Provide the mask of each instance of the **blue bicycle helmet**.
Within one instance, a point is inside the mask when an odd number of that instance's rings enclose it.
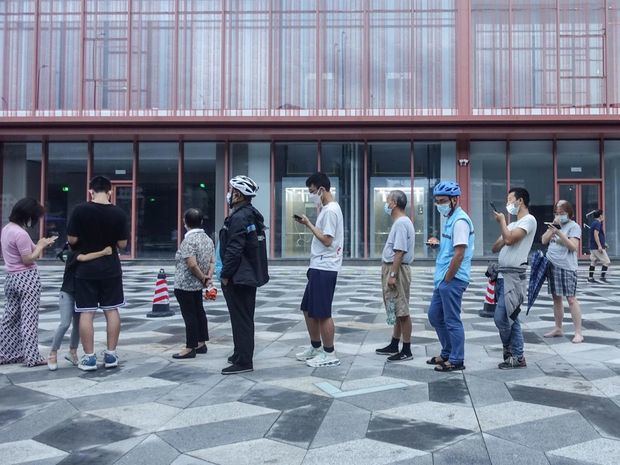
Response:
[[[461,195],[461,190],[459,184],[455,182],[451,181],[444,181],[446,182],[441,182],[434,187],[433,192],[433,196],[444,196],[455,197]]]

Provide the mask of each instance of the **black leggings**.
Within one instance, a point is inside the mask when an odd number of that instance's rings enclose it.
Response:
[[[202,291],[187,291],[178,289],[174,289],[174,295],[179,303],[183,319],[184,319],[186,332],[186,347],[191,348],[196,348],[199,342],[209,341],[208,330],[208,325],[206,313],[203,306],[203,302]]]

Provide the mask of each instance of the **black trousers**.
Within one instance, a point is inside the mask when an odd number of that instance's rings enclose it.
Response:
[[[233,355],[235,364],[240,366],[249,367],[253,366],[254,338],[254,319],[256,295],[256,288],[250,286],[230,284],[222,287],[224,295],[230,315],[234,346],[234,351]]]
[[[178,289],[174,289],[174,295],[179,303],[183,319],[184,319],[186,332],[186,347],[191,348],[196,348],[199,342],[209,341],[208,330],[208,325],[206,313],[203,306],[203,302],[202,291],[187,291]]]

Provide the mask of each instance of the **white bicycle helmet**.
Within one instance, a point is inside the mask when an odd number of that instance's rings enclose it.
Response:
[[[256,182],[250,178],[244,175],[237,175],[230,180],[229,185],[233,188],[239,191],[242,195],[250,197],[255,196],[259,188]]]

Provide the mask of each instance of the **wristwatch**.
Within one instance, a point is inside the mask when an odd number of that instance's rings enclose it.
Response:
[[[396,272],[391,271],[389,274],[389,277],[393,278],[396,277]]]

